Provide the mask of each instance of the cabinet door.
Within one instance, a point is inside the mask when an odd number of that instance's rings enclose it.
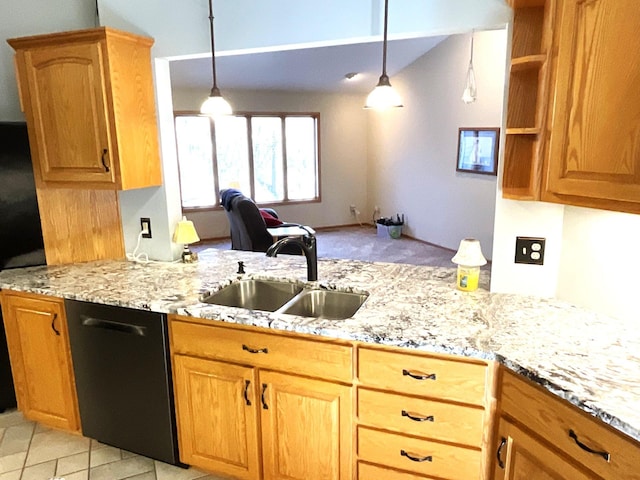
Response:
[[[640,29],[637,0],[567,0],[562,2],[561,23],[558,33],[558,53],[555,83],[555,98],[551,98],[553,111],[548,174],[546,191],[552,194],[574,196],[563,203],[640,212],[640,145],[640,49],[631,47],[637,44],[637,34]]]
[[[334,383],[310,379],[272,372],[260,371],[261,414],[264,480],[347,480],[353,477],[352,446],[352,399],[351,388]]]
[[[494,476],[494,480],[594,480],[600,477],[589,475],[562,457],[554,450],[548,447],[538,440],[505,419],[501,419],[496,443]]]
[[[240,479],[258,479],[260,474],[257,417],[257,403],[255,385],[255,371],[250,368],[174,354],[173,360],[175,397],[181,462],[231,476]]]
[[[77,403],[70,356],[66,322],[62,300],[26,297],[4,293],[2,301],[2,307],[19,408],[27,418],[58,428],[74,431],[79,431]]]
[[[101,43],[94,42],[25,50],[18,58],[19,77],[25,91],[28,99],[26,110],[32,144],[32,153],[39,167],[40,178],[44,181],[113,183],[115,173],[112,168],[108,121],[107,102]],[[20,58],[24,59],[22,70]]]

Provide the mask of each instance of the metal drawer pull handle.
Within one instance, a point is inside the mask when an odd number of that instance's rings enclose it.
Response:
[[[588,452],[602,457],[605,461],[610,462],[610,453],[605,451],[598,451],[591,448],[579,441],[578,437],[574,430],[570,429],[569,431],[569,435],[580,448]]]
[[[105,320],[82,316],[82,326],[97,328],[116,331],[127,334],[145,337],[146,335],[146,327]]]
[[[56,314],[58,313],[54,313],[52,317],[51,327],[57,336],[60,336],[60,331],[56,328],[55,323],[56,320],[58,315]]]
[[[244,397],[245,401],[247,406],[251,406],[252,404],[249,398],[248,397],[248,390],[250,386],[251,382],[250,380],[245,380]]]
[[[497,450],[497,455],[496,455],[498,463],[498,466],[502,469],[506,468],[504,462],[501,457],[502,448],[506,445],[507,440],[505,437],[501,437],[501,442]]]
[[[427,461],[428,462],[432,462],[433,460],[432,456],[418,457],[413,456],[404,450],[400,450],[400,455],[405,457],[412,461],[417,462],[423,462]]]
[[[108,152],[108,150],[107,149],[103,149],[102,155],[101,158],[102,164],[104,168],[106,173],[107,173],[110,171],[109,167],[106,162],[105,157]]]
[[[407,417],[411,420],[418,422],[422,422],[427,421],[433,422],[435,421],[434,416],[431,415],[427,416],[419,416],[413,415],[410,413],[404,410],[402,410],[401,414],[403,417]]]
[[[417,380],[436,380],[436,375],[435,373],[431,374],[414,374],[409,371],[410,370],[403,369],[402,372],[403,376],[409,376]]]
[[[267,384],[263,383],[262,386],[261,400],[262,404],[262,408],[266,410],[267,409],[269,408],[266,402],[265,396],[267,387]]]
[[[268,352],[268,348],[253,349],[244,344],[243,343],[242,348],[243,350],[253,354],[263,353],[267,354]]]

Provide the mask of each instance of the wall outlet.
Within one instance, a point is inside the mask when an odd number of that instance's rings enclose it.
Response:
[[[545,245],[545,238],[533,237],[516,237],[515,262],[516,263],[543,265]]]
[[[151,227],[150,218],[145,217],[141,217],[140,220],[141,229],[143,238],[152,238]]]
[[[378,215],[379,217],[380,211],[381,213],[380,207],[376,205],[377,206],[374,206],[373,214],[376,219]]]
[[[350,204],[350,214],[353,216],[355,216],[357,211],[356,208],[356,206],[352,204],[351,206]]]

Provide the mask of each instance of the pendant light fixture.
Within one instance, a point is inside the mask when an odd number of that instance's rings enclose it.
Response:
[[[403,107],[402,102],[398,94],[391,85],[386,70],[387,48],[388,18],[388,0],[385,0],[384,27],[383,47],[382,74],[377,85],[374,89],[368,96],[365,104],[365,108],[384,109],[395,107]]]
[[[470,59],[466,78],[465,87],[462,97],[462,101],[467,104],[475,102],[477,95],[477,89],[474,69],[473,66],[473,58],[474,36],[474,32],[473,30],[471,36]]]
[[[203,103],[201,107],[201,114],[213,117],[232,114],[232,109],[229,103],[223,98],[217,85],[215,54],[214,31],[214,21],[212,0],[209,0],[209,11],[210,33],[212,60],[212,73],[213,85],[209,96]]]

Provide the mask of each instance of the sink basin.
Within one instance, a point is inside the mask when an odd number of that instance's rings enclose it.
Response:
[[[287,306],[281,311],[283,313],[308,317],[332,319],[344,319],[352,317],[364,302],[367,298],[367,294],[360,294],[336,291],[318,290],[309,290],[300,294]]]
[[[256,310],[268,311],[272,312],[277,310],[299,293],[302,291],[302,287],[292,283],[266,280],[248,279],[246,280],[240,280],[225,287],[208,297],[202,300],[205,303]]]

